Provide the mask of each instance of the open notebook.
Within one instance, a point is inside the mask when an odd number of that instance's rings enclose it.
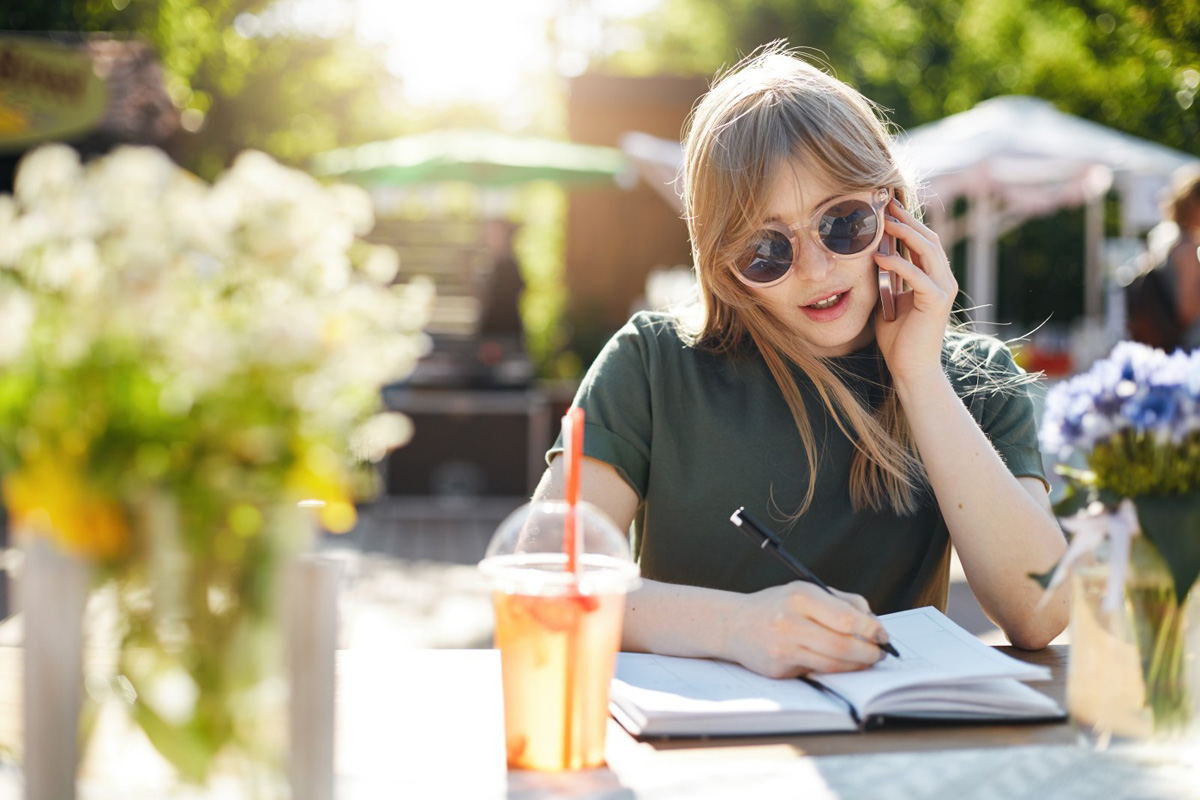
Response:
[[[1023,663],[987,646],[931,606],[880,616],[902,658],[889,657],[864,671],[813,675],[803,679],[770,679],[734,664],[719,661],[620,652],[610,694],[612,715],[631,733],[642,736],[730,736],[856,730],[876,724],[889,717],[958,720],[1016,720],[1063,719],[1066,713],[1051,699],[1021,682],[1049,679],[1048,668]]]

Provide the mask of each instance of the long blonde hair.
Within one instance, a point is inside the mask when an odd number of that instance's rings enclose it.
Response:
[[[904,412],[881,357],[883,401],[873,412],[847,387],[835,365],[815,355],[806,342],[786,333],[786,326],[735,277],[730,264],[744,249],[763,218],[765,199],[776,170],[798,163],[850,193],[889,186],[907,206],[915,193],[893,159],[888,132],[872,104],[858,92],[775,44],[762,49],[719,78],[691,113],[684,148],[683,197],[702,302],[702,321],[692,337],[697,346],[732,355],[753,342],[783,394],[799,432],[809,467],[808,486],[801,505],[792,515],[799,518],[813,501],[818,463],[817,445],[800,390],[788,365],[798,366],[810,379],[832,418],[855,446],[849,493],[855,508],[890,509],[901,515],[914,512],[927,481]]]

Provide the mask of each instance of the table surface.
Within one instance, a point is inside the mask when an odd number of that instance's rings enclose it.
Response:
[[[884,728],[861,733],[638,741],[609,719],[606,768],[558,775],[506,770],[504,758],[503,718],[498,651],[492,650],[390,650],[338,651],[336,753],[338,800],[383,797],[442,797],[617,800],[749,797],[860,798],[895,798],[899,800],[1034,797],[1041,799],[1200,798],[1200,765],[1149,761],[1144,757],[1112,750],[1102,754],[1082,745],[1070,723],[978,724],[931,724]],[[1002,648],[1018,658],[1051,667],[1053,680],[1031,685],[1064,703],[1066,647],[1058,646],[1031,653]],[[19,680],[0,683],[0,747],[19,734]],[[19,797],[18,782],[11,765],[0,769],[0,798]],[[0,667],[6,675],[19,674],[19,649],[0,646]],[[81,799],[109,797],[99,791],[81,791]]]
[[[886,728],[860,733],[638,741],[609,719],[606,768],[559,775],[505,770],[498,652],[497,651],[418,651],[366,660],[351,655],[339,667],[340,720],[338,749],[339,795],[357,798],[402,788],[401,796],[626,799],[761,797],[942,799],[1036,797],[1042,800],[1065,798],[1195,798],[1200,796],[1200,767],[1175,763],[1150,764],[1143,758],[1095,751],[1081,745],[1074,727],[1068,722],[991,725],[931,724]],[[1002,648],[1020,659],[1051,667],[1053,679],[1032,685],[1064,703],[1067,647],[1057,646],[1033,653]],[[359,693],[355,686],[382,685],[383,674],[392,674],[384,695]],[[393,710],[401,710],[400,725]]]

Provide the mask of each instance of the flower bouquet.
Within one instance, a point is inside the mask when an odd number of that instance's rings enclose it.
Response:
[[[262,711],[264,665],[278,660],[276,598],[282,563],[310,536],[296,504],[313,499],[326,530],[343,532],[355,525],[355,496],[370,489],[367,464],[406,439],[408,420],[380,412],[380,386],[409,372],[425,345],[421,332],[433,291],[427,282],[395,286],[396,254],[359,239],[373,224],[369,199],[360,188],[324,185],[257,152],[246,152],[211,186],[181,169],[156,149],[126,147],[84,165],[71,148],[53,144],[31,153],[20,163],[13,196],[0,196],[0,463],[4,499],[19,540],[42,537],[88,563],[97,586],[107,586],[115,599],[117,668],[99,683],[88,675],[88,694],[122,698],[133,720],[184,779],[202,784],[219,758],[253,752],[261,741],[254,717]]]
[[[1141,738],[1168,738],[1194,730],[1200,715],[1200,675],[1197,668],[1200,606],[1193,588],[1200,573],[1200,352],[1170,354],[1137,343],[1123,342],[1086,372],[1054,387],[1047,395],[1041,434],[1043,447],[1066,462],[1057,470],[1067,479],[1067,491],[1056,509],[1072,538],[1065,557],[1051,575],[1041,577],[1048,586],[1058,585],[1071,570],[1079,579],[1072,606],[1072,673],[1068,681],[1069,703],[1088,705],[1086,684],[1099,684],[1113,663],[1127,656],[1140,670],[1140,682],[1129,679],[1101,690],[1096,702],[1107,704],[1104,712],[1073,706],[1074,715],[1100,722],[1101,733]],[[1116,630],[1125,630],[1128,648],[1115,645],[1101,658],[1088,644]],[[1131,711],[1124,723],[1114,717],[1116,700],[1130,689]]]

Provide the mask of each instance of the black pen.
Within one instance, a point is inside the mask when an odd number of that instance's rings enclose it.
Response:
[[[782,547],[782,540],[742,507],[738,507],[730,517],[730,521],[752,540],[759,548],[769,552],[778,559],[797,577],[815,584],[829,594],[834,595],[834,591],[815,574]],[[876,643],[883,651],[899,659],[900,653],[889,643]]]

